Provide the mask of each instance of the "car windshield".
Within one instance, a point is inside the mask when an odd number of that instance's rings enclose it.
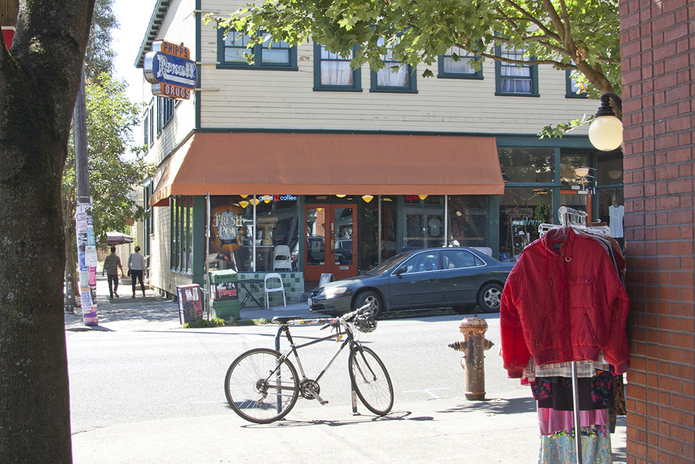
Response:
[[[404,257],[409,254],[408,252],[398,254],[388,259],[369,271],[368,274],[377,275],[385,272],[389,272],[394,269],[397,265],[401,263]]]

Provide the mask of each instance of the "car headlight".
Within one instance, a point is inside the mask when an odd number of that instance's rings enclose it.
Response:
[[[329,299],[339,297],[350,293],[351,290],[346,287],[342,287],[338,286],[340,287],[333,287],[325,289],[324,292],[325,298]]]

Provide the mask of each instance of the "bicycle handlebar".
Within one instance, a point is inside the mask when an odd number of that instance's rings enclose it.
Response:
[[[344,315],[339,318],[340,322],[351,322],[352,320],[363,312],[368,310],[371,306],[368,304],[366,304],[361,307],[349,313],[344,314]]]
[[[321,328],[321,330],[331,326],[336,326],[339,324],[344,324],[352,321],[359,315],[369,309],[370,305],[367,304],[351,312],[345,314],[338,318],[305,319],[297,318],[287,318],[277,317],[273,318],[273,322],[282,325],[292,326],[305,325],[313,325],[324,324]]]

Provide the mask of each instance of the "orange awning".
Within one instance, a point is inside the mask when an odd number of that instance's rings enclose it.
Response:
[[[149,203],[153,206],[167,205],[169,196],[182,195],[288,194],[296,195],[361,194],[382,195],[503,195],[504,188],[495,139],[488,137],[357,134],[229,133],[195,133],[175,151],[166,164]]]

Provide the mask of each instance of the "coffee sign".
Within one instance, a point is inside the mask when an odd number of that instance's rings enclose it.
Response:
[[[154,41],[152,47],[152,51],[147,53],[144,60],[144,75],[147,81],[153,84],[152,89],[153,95],[161,96],[176,99],[189,99],[192,91],[197,83],[197,67],[194,61],[190,60],[190,50],[182,45],[178,45],[163,41]]]

